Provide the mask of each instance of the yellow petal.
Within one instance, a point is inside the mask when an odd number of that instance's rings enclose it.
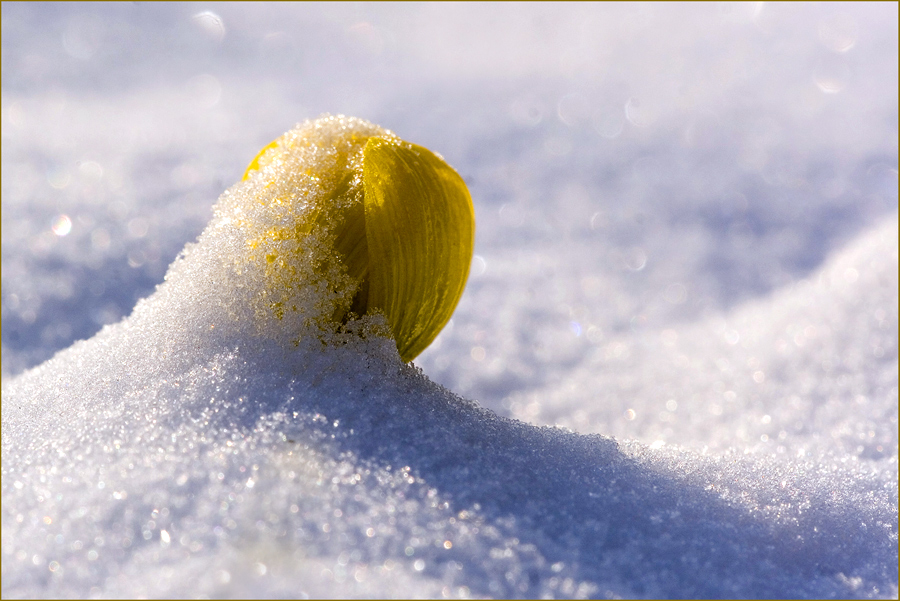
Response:
[[[368,310],[382,310],[387,317],[402,359],[409,362],[429,345],[449,320],[464,290],[474,249],[474,211],[471,198],[463,180],[451,167],[429,150],[417,145],[374,137],[365,145],[363,165],[365,218],[369,263]]]
[[[264,256],[266,288],[260,295],[270,314],[286,327],[288,314],[301,306],[293,300],[305,285],[321,290],[323,281],[338,296],[327,311],[319,314],[327,323],[342,324],[355,316],[383,312],[403,361],[410,361],[429,345],[448,322],[464,290],[474,247],[474,213],[471,198],[462,178],[438,156],[425,148],[402,141],[390,132],[360,120],[337,117],[313,121],[271,142],[256,155],[242,178],[247,181],[257,171],[266,173],[264,179],[253,182],[258,207],[266,207],[266,220],[274,227],[247,226],[256,232],[248,238],[255,257]],[[334,258],[325,262],[310,261],[304,250],[325,242],[335,251],[316,256]],[[313,236],[318,241],[310,247],[305,242]]]
[[[260,150],[248,166],[242,178],[242,181],[248,179],[252,172],[257,170],[264,166],[268,162],[265,158],[265,153],[279,144],[281,138],[278,138],[273,141]]]

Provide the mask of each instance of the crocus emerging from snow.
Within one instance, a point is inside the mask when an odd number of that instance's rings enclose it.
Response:
[[[390,132],[361,120],[329,116],[288,132],[262,149],[249,165],[243,179],[262,178],[266,185],[259,186],[255,201],[286,210],[264,235],[268,240],[251,240],[251,248],[265,251],[265,266],[272,291],[268,305],[278,319],[296,308],[283,301],[278,291],[304,286],[293,264],[297,250],[271,251],[273,241],[294,241],[287,249],[302,249],[306,238],[323,232],[335,251],[329,255],[352,280],[354,292],[337,305],[330,319],[339,322],[376,312],[384,313],[402,359],[409,362],[426,348],[448,322],[465,288],[474,246],[474,209],[465,182],[441,157],[423,147],[403,141]],[[297,189],[309,187],[314,191],[305,203],[286,202],[284,182],[275,182],[286,177],[297,179]],[[292,213],[290,207],[303,207]],[[336,129],[335,119],[343,125]]]

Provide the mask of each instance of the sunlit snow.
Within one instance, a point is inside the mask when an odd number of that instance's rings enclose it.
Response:
[[[11,3],[2,10],[2,597],[553,597],[888,598],[897,596],[898,381],[897,4],[269,4]],[[377,336],[284,336],[253,321],[252,291],[228,275],[244,248],[208,227],[217,198],[241,203],[243,170],[260,148],[296,124],[324,113],[361,116],[442,155],[468,182],[477,215],[475,257],[466,291],[449,325],[413,365],[402,364],[392,340]],[[329,301],[313,288],[303,297],[314,307]]]

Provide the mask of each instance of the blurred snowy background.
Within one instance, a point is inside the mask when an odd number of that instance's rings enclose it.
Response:
[[[434,381],[504,417],[634,441],[660,470],[703,470],[699,452],[730,465],[729,452],[773,461],[809,490],[819,468],[862,483],[847,507],[862,499],[884,524],[894,549],[860,536],[865,576],[846,575],[844,588],[809,578],[785,595],[896,596],[896,544],[897,418],[897,255],[898,25],[896,3],[750,4],[477,4],[9,3],[2,8],[2,362],[4,382],[129,314],[138,299],[150,295],[179,251],[202,231],[218,194],[236,182],[257,150],[298,122],[329,111],[366,118],[443,155],[469,183],[477,216],[476,256],[467,289],[450,325],[415,363]],[[552,588],[559,595],[674,594],[679,588],[623,586],[583,568],[584,589]],[[546,590],[495,587],[482,575],[450,593],[502,596]],[[343,590],[345,594],[416,594],[418,566],[399,585]],[[705,594],[727,596],[763,590],[711,586]],[[752,489],[754,468],[735,468],[744,487]],[[138,594],[126,586],[102,594]],[[14,590],[40,590],[36,579]],[[846,487],[839,480],[820,484],[825,489]],[[4,458],[4,502],[10,485]]]

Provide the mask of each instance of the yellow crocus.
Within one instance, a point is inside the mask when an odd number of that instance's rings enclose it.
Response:
[[[470,195],[462,178],[441,157],[423,147],[403,141],[390,132],[361,120],[328,116],[288,133],[264,147],[249,165],[243,179],[272,178],[259,187],[258,202],[277,204],[283,202],[284,186],[273,186],[275,178],[300,177],[304,185],[327,187],[327,193],[318,195],[315,206],[307,206],[292,219],[280,219],[281,225],[265,232],[269,240],[290,238],[298,240],[320,229],[329,230],[334,259],[357,286],[351,300],[335,310],[330,320],[340,323],[354,316],[382,312],[386,318],[402,360],[408,362],[424,350],[448,322],[464,290],[474,249],[474,211]],[[290,288],[304,284],[294,280],[298,272],[290,266],[291,257],[272,253],[265,255],[278,286]],[[315,157],[331,139],[343,149],[328,165],[317,165]],[[345,124],[338,138],[318,135],[318,131],[333,130],[336,118]],[[287,308],[274,300],[270,306],[279,319]]]

